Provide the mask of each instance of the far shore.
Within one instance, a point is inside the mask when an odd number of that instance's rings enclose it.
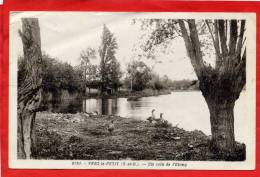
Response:
[[[146,97],[155,96],[171,94],[171,90],[166,89],[160,90],[144,89],[146,90],[140,91],[119,91],[113,94],[104,94],[94,93],[90,93],[84,96],[87,99],[94,98],[98,99],[96,98],[137,98]]]
[[[82,97],[86,98],[84,99],[88,99],[109,98],[138,98],[154,96],[166,95],[176,92],[200,92],[200,90],[190,89],[181,89],[175,90],[167,89],[157,90],[145,89],[147,90],[139,91],[132,91],[134,92],[128,91],[120,91],[114,94],[105,94],[91,93]]]

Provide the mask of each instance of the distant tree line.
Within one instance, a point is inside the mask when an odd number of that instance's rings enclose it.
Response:
[[[76,93],[87,94],[87,89],[94,88],[98,90],[103,94],[105,93],[112,94],[118,91],[118,88],[123,87],[131,91],[141,91],[145,89],[161,90],[165,89],[178,90],[198,90],[198,85],[197,81],[187,80],[172,81],[167,75],[161,76],[158,74],[150,67],[140,60],[134,60],[128,63],[125,73],[125,77],[122,79],[123,73],[120,68],[120,64],[115,57],[117,46],[116,38],[114,36],[104,24],[100,47],[96,51],[94,48],[88,47],[80,53],[80,64],[73,67],[69,63],[60,61],[46,54],[42,54],[42,65],[44,69],[42,73],[43,77],[42,82],[44,93],[53,93],[57,96],[62,90],[66,90],[70,93]],[[25,62],[23,57],[19,57],[18,62],[18,85],[21,85],[26,74],[25,69]],[[92,64],[94,59],[100,56],[100,64],[98,65]]]
[[[87,63],[86,67],[82,67],[83,64],[73,67],[69,63],[60,61],[44,53],[42,57],[43,68],[45,68],[43,72],[43,78],[42,82],[44,92],[58,93],[62,90],[66,90],[70,93],[75,93],[75,92],[84,94],[85,90],[85,86],[92,88],[101,88],[101,79],[100,69],[98,65],[94,65],[89,62]],[[107,80],[106,81],[107,83],[103,85],[104,87],[107,85],[112,87],[110,88],[116,89],[119,87],[124,87],[132,91],[141,91],[145,89],[162,90],[162,89],[181,90],[198,90],[198,82],[195,80],[187,80],[187,79],[175,81],[171,80],[167,75],[161,76],[155,72],[148,66],[142,61],[133,61],[128,64],[126,73],[126,77],[122,78],[122,73],[120,69],[119,63],[111,65],[116,69],[106,70],[111,72],[111,76],[108,74],[105,75]],[[18,62],[18,85],[21,85],[26,74],[25,71],[25,62],[23,57],[19,57]],[[116,72],[120,74],[114,74],[113,72]]]
[[[145,89],[161,90],[165,89],[174,90],[198,90],[198,84],[197,80],[189,80],[187,79],[175,81],[176,80],[171,80],[167,75],[161,76],[154,71],[142,61],[140,60],[133,60],[135,61],[131,61],[127,66],[127,69],[126,76],[124,79],[123,86],[127,88],[132,91],[141,91]]]
[[[199,82],[198,80],[194,80],[182,79],[184,80],[171,81],[171,85],[170,83],[171,87],[170,85],[171,90],[199,90]]]

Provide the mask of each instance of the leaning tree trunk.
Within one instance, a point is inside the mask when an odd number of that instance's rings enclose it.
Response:
[[[27,159],[31,158],[33,148],[35,144],[35,117],[40,105],[42,97],[42,55],[41,50],[40,29],[39,24],[37,18],[23,18],[22,21],[22,31],[18,31],[22,40],[23,45],[24,61],[25,62],[24,69],[25,74],[23,80],[18,85],[18,120],[17,151],[19,159]]]

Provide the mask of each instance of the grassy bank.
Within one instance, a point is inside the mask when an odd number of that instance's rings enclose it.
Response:
[[[245,153],[241,144],[235,154],[222,156],[213,154],[209,151],[209,137],[202,132],[197,130],[193,131],[186,131],[180,128],[167,125],[152,124],[145,121],[128,118],[124,118],[113,116],[105,116],[99,115],[90,117],[82,113],[72,114],[65,114],[43,113],[37,113],[36,122],[36,149],[33,153],[35,159],[80,159],[113,160],[125,159],[144,160],[244,160]],[[115,130],[110,134],[108,131],[107,126],[114,119]]]

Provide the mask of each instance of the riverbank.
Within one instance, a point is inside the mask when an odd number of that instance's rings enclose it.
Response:
[[[106,94],[92,93],[88,93],[85,97],[86,99],[91,98],[124,98],[139,98],[144,97],[155,96],[171,94],[171,91],[166,89],[160,90],[146,89],[142,91],[135,91],[121,90],[112,94]]]
[[[245,159],[245,153],[240,143],[236,154],[226,156],[222,156],[213,154],[209,151],[209,140],[211,139],[202,132],[198,130],[192,131],[186,131],[175,126],[152,124],[146,121],[128,118],[124,118],[116,116],[107,116],[101,115],[89,116],[83,113],[71,114],[60,114],[41,112],[36,116],[36,151],[32,153],[35,159],[82,159],[89,160],[93,159],[100,160],[120,160],[124,159],[141,160],[238,160],[240,161]],[[112,119],[114,122],[114,131],[110,134],[107,128]]]

